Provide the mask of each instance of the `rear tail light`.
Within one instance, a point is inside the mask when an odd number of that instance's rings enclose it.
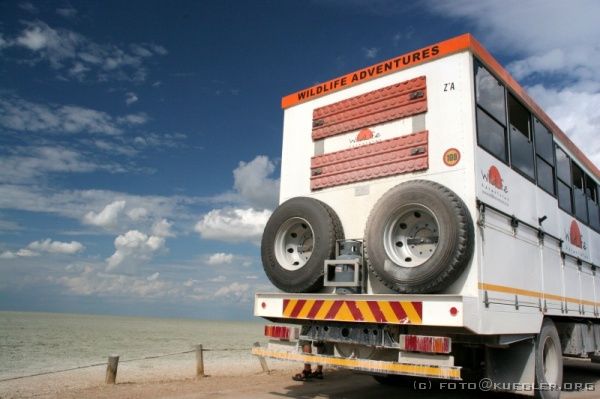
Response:
[[[451,339],[447,337],[426,336],[414,335],[400,335],[399,344],[401,349],[407,351],[415,352],[438,353],[450,353],[451,349]]]
[[[268,337],[282,340],[286,341],[298,339],[299,333],[299,329],[296,327],[279,326],[271,325],[265,325],[264,330],[264,335]]]

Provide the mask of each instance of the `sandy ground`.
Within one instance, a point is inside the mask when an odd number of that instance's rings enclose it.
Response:
[[[228,372],[227,368],[214,369],[213,373],[207,368],[208,377],[197,379],[183,376],[190,375],[190,369],[172,370],[167,372],[159,367],[146,366],[147,373],[140,373],[140,369],[133,366],[119,367],[118,385],[108,386],[103,384],[104,368],[95,368],[12,381],[0,382],[0,398],[54,398],[77,399],[81,398],[114,399],[145,398],[168,399],[192,399],[215,398],[222,399],[245,398],[340,398],[357,399],[390,397],[415,398],[479,398],[483,397],[498,398],[506,395],[486,394],[476,391],[460,391],[447,389],[418,391],[411,386],[386,386],[378,384],[371,376],[351,372],[344,370],[326,370],[325,380],[316,380],[303,383],[292,381],[290,377],[293,371],[299,370],[298,364],[270,361],[272,372],[268,374],[262,373],[257,360],[255,364],[231,365],[232,372]],[[565,382],[575,382],[594,383],[597,391],[589,392],[570,392],[562,394],[563,398],[591,399],[600,397],[600,364],[592,365],[587,362],[568,360],[565,369]],[[181,373],[178,378],[173,377],[177,372]]]

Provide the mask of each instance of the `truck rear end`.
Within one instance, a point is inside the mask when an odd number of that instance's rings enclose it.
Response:
[[[262,246],[263,265],[269,278],[283,293],[256,293],[254,315],[288,326],[268,325],[264,333],[272,339],[269,348],[256,348],[253,353],[266,357],[332,365],[383,375],[395,374],[460,380],[462,363],[472,367],[478,361],[453,338],[472,333],[477,329],[477,269],[474,265],[474,216],[476,212],[473,160],[473,102],[472,59],[463,36],[412,52],[285,97],[280,202],[264,231]],[[316,343],[320,353],[309,354],[301,351],[302,342]]]

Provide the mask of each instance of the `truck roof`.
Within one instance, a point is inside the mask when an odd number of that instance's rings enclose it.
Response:
[[[532,98],[527,94],[525,90],[475,38],[471,34],[468,33],[395,57],[330,80],[315,85],[283,97],[280,105],[285,109],[304,102],[395,72],[439,59],[463,51],[470,51],[509,88],[554,135],[559,142],[576,158],[578,162],[596,177],[600,182],[600,170],[570,139],[552,120]]]

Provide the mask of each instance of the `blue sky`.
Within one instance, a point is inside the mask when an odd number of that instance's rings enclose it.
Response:
[[[229,319],[250,319],[253,292],[271,288],[262,271],[258,242],[265,222],[277,203],[282,121],[281,96],[310,85],[461,33],[472,32],[502,62],[597,165],[600,160],[600,76],[599,26],[594,19],[600,12],[598,2],[578,2],[576,8],[556,2],[453,2],[451,6],[426,1],[407,6],[394,1],[316,0],[312,1],[184,1],[173,3],[153,1],[82,1],[0,1],[0,309],[56,311]]]

